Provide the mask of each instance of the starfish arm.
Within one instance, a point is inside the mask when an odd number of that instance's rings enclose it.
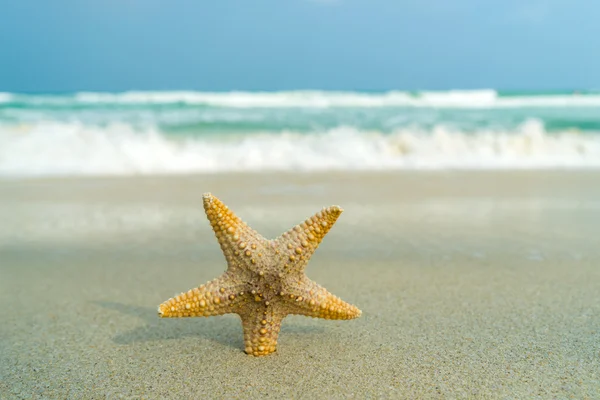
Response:
[[[209,193],[203,194],[203,204],[208,219],[228,263],[229,269],[233,270],[240,269],[249,271],[265,251],[265,245],[267,242],[261,235],[252,229],[216,197]]]
[[[324,288],[311,280],[305,277],[300,284],[289,287],[281,293],[290,314],[295,314],[318,318],[338,320],[344,320],[358,318],[363,313],[358,308],[342,300],[329,292]]]
[[[249,300],[242,293],[245,286],[238,283],[226,272],[224,275],[205,284],[178,295],[160,304],[158,308],[158,313],[160,317],[204,317],[235,313],[241,304]]]
[[[282,262],[290,272],[296,271],[300,272],[304,270],[310,258],[343,211],[339,206],[331,206],[323,209],[311,217],[287,231],[275,240],[275,245],[279,249],[283,258]]]
[[[274,306],[264,306],[264,303],[249,304],[238,313],[241,317],[244,335],[245,353],[257,356],[263,356],[275,352],[277,347],[277,341],[281,326],[281,323],[286,314]]]

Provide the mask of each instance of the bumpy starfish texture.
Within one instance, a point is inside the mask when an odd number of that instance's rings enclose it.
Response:
[[[158,311],[160,317],[204,317],[235,313],[241,317],[244,333],[245,353],[257,356],[268,355],[276,350],[278,336],[283,318],[291,313],[325,319],[354,319],[362,314],[358,308],[343,301],[307,277],[304,270],[310,258],[343,210],[337,206],[327,207],[273,240],[267,240],[247,225],[217,198],[208,193],[203,195],[204,209],[227,261],[228,268],[222,276],[199,287],[190,290],[166,301],[159,306]]]

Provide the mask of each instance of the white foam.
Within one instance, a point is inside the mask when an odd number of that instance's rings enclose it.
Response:
[[[399,105],[407,105],[410,101],[410,94],[402,92],[391,92],[379,94],[344,92],[302,91],[282,92],[183,92],[138,92],[112,93],[79,93],[74,97],[77,101],[89,103],[130,103],[137,104],[174,103],[203,104],[213,106],[243,108],[275,108],[308,107],[316,108],[325,107],[377,107]]]
[[[543,95],[499,96],[495,90],[457,90],[433,92],[421,92],[413,94],[407,92],[393,91],[382,93],[303,91],[275,92],[195,92],[191,91],[165,92],[83,93],[76,94],[74,98],[76,102],[92,103],[141,104],[174,103],[199,104],[211,106],[241,108],[289,108],[293,107],[308,108],[351,107],[428,107],[451,108],[507,108],[530,107],[591,107],[600,106],[600,94],[565,94]]]
[[[161,92],[141,91],[133,91],[117,93],[91,92],[82,92],[71,95],[31,95],[4,93],[0,92],[0,104],[18,100],[25,103],[37,106],[50,105],[62,105],[66,106],[80,104],[90,105],[115,104],[182,104],[237,108],[285,108],[382,107],[449,108],[474,108],[565,107],[600,107],[600,94],[558,94],[501,96],[493,89],[484,90],[472,90],[428,91],[412,93],[400,91],[392,91],[380,93],[320,91],[244,92],[237,91],[229,92],[165,91]]]
[[[179,140],[170,139],[156,130],[136,131],[127,124],[114,124],[107,127],[96,127],[73,123],[43,122],[28,126],[0,126],[0,176],[104,175],[211,173],[229,171],[251,171],[280,170],[284,171],[460,168],[478,169],[489,168],[600,168],[600,135],[564,132],[548,134],[538,120],[530,120],[514,131],[481,131],[474,133],[461,133],[439,125],[429,132],[405,129],[388,134],[373,131],[367,132],[345,127],[341,127],[319,134],[301,134],[292,132],[249,134],[240,137],[183,139]]]
[[[14,96],[10,93],[4,92],[0,92],[0,104],[2,103],[6,103],[12,101],[13,97]]]

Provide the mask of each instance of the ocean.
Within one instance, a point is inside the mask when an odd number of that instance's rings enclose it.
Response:
[[[498,169],[600,168],[600,92],[504,92],[492,90],[470,91],[406,92],[336,92],[314,91],[264,92],[151,92],[40,94],[0,93],[0,177],[214,173],[240,171],[390,170],[395,169]]]

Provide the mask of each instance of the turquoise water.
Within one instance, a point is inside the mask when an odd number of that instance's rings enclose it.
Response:
[[[497,92],[493,90],[474,91],[420,92],[323,92],[319,91],[206,93],[200,92],[158,92],[31,94],[0,93],[0,175],[47,175],[215,172],[237,170],[383,169],[406,168],[497,168],[596,167],[600,165],[600,92]]]

